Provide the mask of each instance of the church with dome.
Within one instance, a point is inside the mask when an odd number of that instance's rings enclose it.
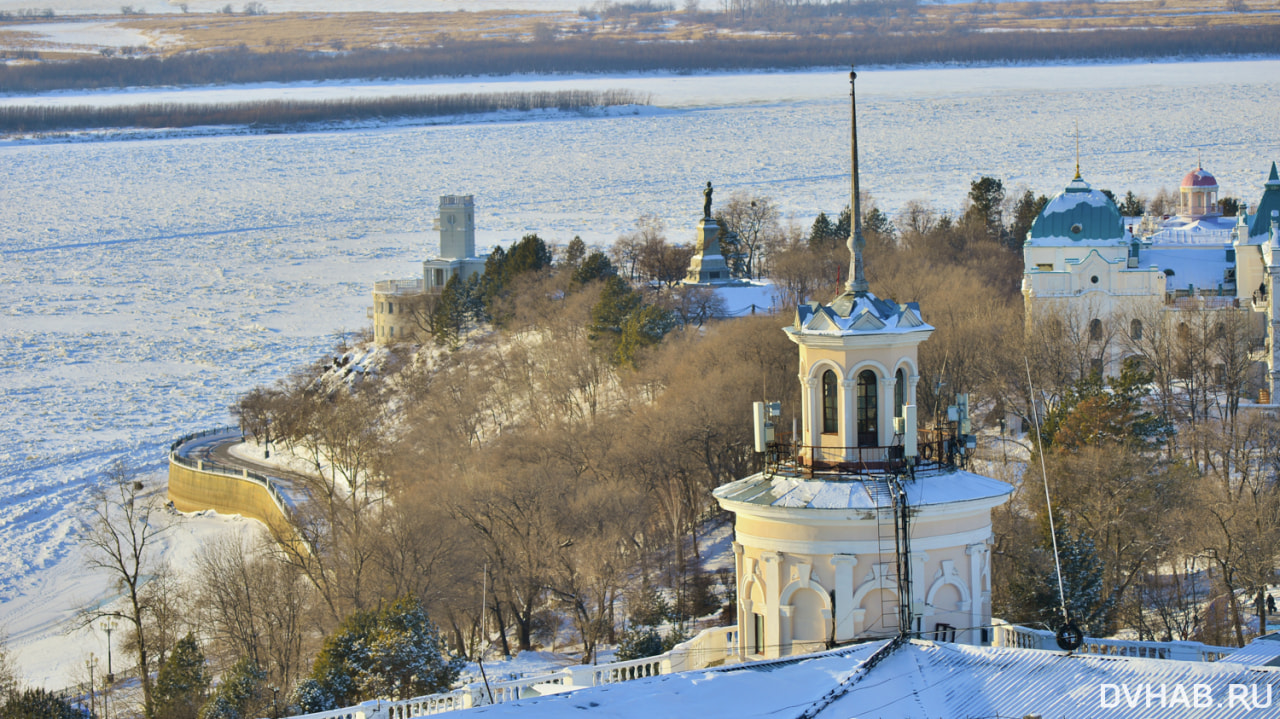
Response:
[[[1169,217],[1124,218],[1108,195],[1091,187],[1077,172],[1074,180],[1048,202],[1034,222],[1023,245],[1024,269],[1022,288],[1029,331],[1037,321],[1058,321],[1089,345],[1095,370],[1116,375],[1126,358],[1141,354],[1142,343],[1153,322],[1166,323],[1174,335],[1185,330],[1188,317],[1179,313],[1195,311],[1237,312],[1252,339],[1254,363],[1246,391],[1267,405],[1280,387],[1280,355],[1274,337],[1277,320],[1273,299],[1280,288],[1280,176],[1273,161],[1257,205],[1242,204],[1234,216],[1225,216],[1218,200],[1219,187],[1215,176],[1198,165],[1181,182],[1177,215]]]
[[[718,504],[735,515],[733,547],[737,581],[737,659],[744,660],[793,655],[864,639],[910,634],[981,645],[990,641],[991,510],[1009,499],[1011,485],[965,470],[967,420],[963,403],[926,432],[916,426],[917,347],[933,333],[917,305],[875,297],[865,278],[859,200],[856,123],[852,137],[852,203],[855,222],[850,242],[851,264],[845,290],[830,302],[801,305],[785,334],[797,345],[802,396],[798,432],[768,436],[758,408],[758,447],[767,453],[763,471],[715,489]]]

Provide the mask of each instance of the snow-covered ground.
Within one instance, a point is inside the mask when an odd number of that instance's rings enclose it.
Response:
[[[648,211],[664,219],[672,239],[691,241],[707,179],[715,182],[717,203],[737,189],[767,194],[805,225],[820,211],[838,212],[848,198],[846,74],[830,72],[606,78],[602,85],[648,88],[666,109],[637,115],[283,134],[106,141],[9,142],[0,146],[0,387],[0,615],[28,679],[51,687],[69,684],[88,651],[105,652],[100,637],[60,633],[77,606],[110,597],[101,580],[83,576],[74,535],[75,519],[87,488],[116,457],[126,458],[149,483],[162,483],[166,444],[179,434],[228,422],[227,407],[239,393],[313,359],[335,342],[334,331],[363,327],[373,280],[413,276],[436,241],[430,226],[439,194],[474,193],[481,248],[537,231],[550,242],[610,242]],[[1271,160],[1279,156],[1273,110],[1280,105],[1280,61],[865,71],[858,82],[862,185],[889,211],[916,197],[944,208],[958,208],[972,180],[985,173],[1052,194],[1074,174],[1074,121],[1080,121],[1083,175],[1100,187],[1141,192],[1176,184],[1200,153],[1226,193],[1255,202]],[[253,523],[198,517],[187,524],[186,535]],[[529,77],[489,83],[525,86]],[[580,80],[556,78],[551,86],[570,86]]]

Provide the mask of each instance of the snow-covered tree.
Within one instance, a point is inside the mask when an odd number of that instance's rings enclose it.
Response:
[[[326,639],[308,678],[300,683],[294,694],[293,701],[301,711],[314,712],[352,705],[368,699],[403,699],[447,690],[456,679],[463,663],[462,659],[447,657],[437,629],[418,600],[412,597],[403,597],[380,612],[358,611],[347,617],[336,631]]]
[[[205,668],[205,657],[193,635],[189,633],[179,640],[161,668],[157,677],[154,700],[157,716],[173,719],[195,719],[203,701],[210,681]]]
[[[264,697],[264,682],[267,675],[248,657],[238,660],[223,676],[213,695],[200,710],[198,719],[250,719],[261,715],[261,711],[270,703]]]

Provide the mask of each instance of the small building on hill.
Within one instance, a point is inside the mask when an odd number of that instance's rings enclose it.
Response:
[[[440,254],[424,261],[422,277],[381,281],[374,283],[373,304],[368,313],[373,322],[374,340],[382,345],[408,341],[421,341],[425,322],[424,314],[429,310],[431,298],[439,295],[452,277],[461,281],[484,271],[485,259],[476,255],[475,238],[474,200],[472,195],[448,195],[439,197],[439,214],[434,222],[440,237]]]

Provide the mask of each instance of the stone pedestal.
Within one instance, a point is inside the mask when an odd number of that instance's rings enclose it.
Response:
[[[732,280],[729,269],[721,252],[718,240],[720,228],[714,219],[704,217],[697,223],[696,249],[690,261],[684,284],[715,285],[730,284]]]

